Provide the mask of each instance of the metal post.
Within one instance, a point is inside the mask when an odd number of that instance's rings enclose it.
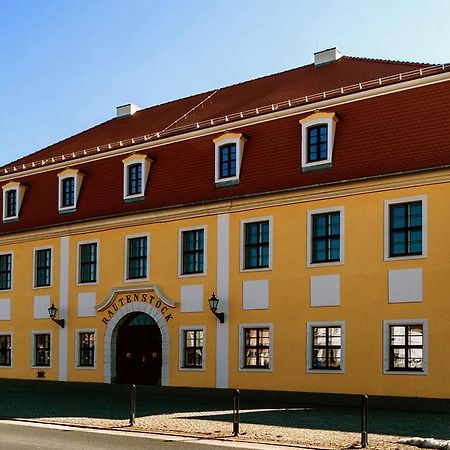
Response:
[[[240,397],[240,392],[238,389],[234,389],[233,394],[233,432],[234,436],[240,435],[239,434],[239,416],[240,402],[239,395]]]
[[[135,422],[136,412],[136,387],[133,383],[130,387],[130,426],[134,426]]]
[[[361,448],[366,448],[368,444],[368,396],[366,395],[362,395],[361,398]]]

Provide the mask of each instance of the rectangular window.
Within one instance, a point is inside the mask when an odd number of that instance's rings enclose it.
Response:
[[[203,273],[204,269],[204,229],[199,229],[197,230],[182,231],[182,274],[192,274]]]
[[[135,238],[128,238],[128,258],[127,279],[132,279],[147,278],[147,237],[137,237]]]
[[[41,249],[35,251],[35,287],[43,287],[51,285],[51,249]]]
[[[219,178],[227,178],[236,176],[236,161],[237,163],[236,154],[236,144],[227,144],[220,147],[219,152]]]
[[[12,283],[12,254],[2,254],[0,257],[0,290],[7,290],[11,289]]]
[[[95,367],[95,332],[79,332],[79,356],[78,365],[81,367]]]
[[[6,367],[10,367],[11,365],[11,335],[0,335],[0,366]]]
[[[6,211],[5,218],[16,217],[17,215],[17,190],[13,189],[11,190],[6,191]]]
[[[128,167],[128,190],[127,195],[136,195],[142,193],[142,163],[136,164],[130,164]]]
[[[261,368],[268,369],[270,364],[270,328],[244,328],[244,368]]]
[[[260,222],[250,222],[244,224],[244,237],[245,241],[244,246],[244,269],[248,269],[269,268],[269,255],[270,249],[269,245],[270,235],[270,227],[269,220],[265,220]]]
[[[423,340],[424,334],[422,324],[412,324],[408,325],[389,325],[389,370],[394,371],[423,371],[424,365],[424,344]]]
[[[79,283],[93,283],[97,282],[97,243],[88,243],[84,244],[79,244]]]
[[[50,334],[44,333],[46,334],[34,334],[34,366],[49,367],[50,365],[50,359],[51,353],[50,355],[51,350],[50,345]]]
[[[319,125],[310,127],[307,131],[307,163],[319,161],[327,160],[328,156],[328,124],[321,124]]]
[[[203,330],[184,330],[184,355],[183,368],[203,368],[203,353],[204,337]]]
[[[68,207],[75,206],[75,177],[69,177],[67,178],[63,178],[61,182],[61,206],[64,208]]]
[[[391,204],[389,206],[389,257],[416,255],[422,255],[422,242],[423,238],[422,221],[422,201],[413,201],[415,202]]]
[[[311,365],[310,369],[317,370],[326,370],[328,369],[337,370],[341,369],[341,363],[342,331],[340,326],[322,326],[318,327],[311,327],[312,339],[312,352]]]
[[[340,211],[335,212],[329,212],[321,214],[316,214],[312,215],[312,251],[311,255],[312,263],[333,262],[340,261]]]

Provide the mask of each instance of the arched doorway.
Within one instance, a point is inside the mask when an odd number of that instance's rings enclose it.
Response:
[[[116,375],[118,383],[157,385],[161,385],[162,351],[162,342],[160,329],[155,320],[147,314],[140,312],[128,314],[119,326],[117,334],[116,349]]]

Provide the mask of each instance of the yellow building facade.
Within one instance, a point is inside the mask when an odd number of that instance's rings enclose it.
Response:
[[[107,151],[67,158],[70,153],[58,148],[56,153],[67,157],[38,166],[32,162],[53,158],[46,154],[2,168],[4,227],[0,236],[0,377],[90,382],[129,382],[173,386],[185,386],[443,398],[450,397],[450,357],[448,347],[450,312],[447,301],[450,246],[446,225],[450,220],[450,168],[445,166],[393,168],[371,149],[367,166],[353,169],[352,180],[339,172],[334,179],[321,181],[321,177],[356,159],[354,152],[347,161],[340,155],[354,146],[356,154],[370,139],[359,139],[356,145],[344,136],[345,127],[361,130],[361,123],[352,124],[354,103],[363,110],[388,108],[386,97],[413,96],[421,89],[448,89],[448,71],[429,74],[428,80],[370,90],[359,98],[344,95],[326,103],[322,100],[292,110],[210,127],[202,134],[192,130],[160,141],[118,146]],[[204,174],[217,196],[205,194],[204,201],[182,202],[138,209],[151,193],[164,159],[164,148],[181,142],[188,146],[210,147],[210,173]],[[108,211],[108,184],[103,193],[90,194],[92,211],[79,218],[96,166],[108,168],[108,179],[119,185],[124,211]],[[254,154],[266,144],[257,140],[259,127],[271,136],[279,130],[289,137],[263,168]],[[41,201],[51,203],[56,219],[39,219],[40,209],[27,202],[39,180],[54,185],[55,194]],[[269,169],[283,161],[282,149],[291,147],[299,179],[313,180],[288,186],[290,174]],[[252,191],[251,185],[259,183],[257,176],[245,186],[253,156],[256,173],[266,170],[267,190]],[[177,162],[170,162],[177,171],[171,180],[181,193],[185,181]],[[393,130],[380,137],[380,148],[387,145]],[[179,154],[178,159],[197,158],[194,152]],[[53,322],[48,315],[51,304],[57,308]],[[211,310],[209,299],[219,299],[218,307]],[[374,140],[380,136],[378,128],[368,132]],[[381,172],[364,175],[379,163]],[[443,161],[450,156],[448,145],[443,151]],[[226,189],[243,189],[235,194],[227,194]],[[406,104],[396,97],[393,104]],[[344,62],[332,59],[330,66]],[[280,178],[276,189],[271,183]]]

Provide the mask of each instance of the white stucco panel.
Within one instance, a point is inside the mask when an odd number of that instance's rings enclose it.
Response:
[[[11,305],[10,298],[2,298],[4,299],[0,299],[0,320],[11,320]]]
[[[415,269],[390,270],[388,275],[389,291],[389,303],[414,302],[423,302],[423,273],[422,268],[417,268]]]
[[[88,292],[86,293],[79,293],[78,298],[77,313],[78,317],[94,317],[96,314],[96,307],[95,309],[96,301],[96,292]]]
[[[203,298],[204,294],[203,290],[203,285],[181,285],[180,302],[180,312],[203,312]]]
[[[49,316],[48,309],[50,306],[50,296],[46,295],[44,296],[34,296],[34,303],[33,318],[36,319],[49,319]]]
[[[269,309],[269,280],[254,280],[252,281],[243,281],[243,310],[264,309]]]
[[[336,306],[340,305],[340,274],[332,275],[311,276],[310,286],[311,288],[310,297],[311,305],[312,307],[327,306]]]

